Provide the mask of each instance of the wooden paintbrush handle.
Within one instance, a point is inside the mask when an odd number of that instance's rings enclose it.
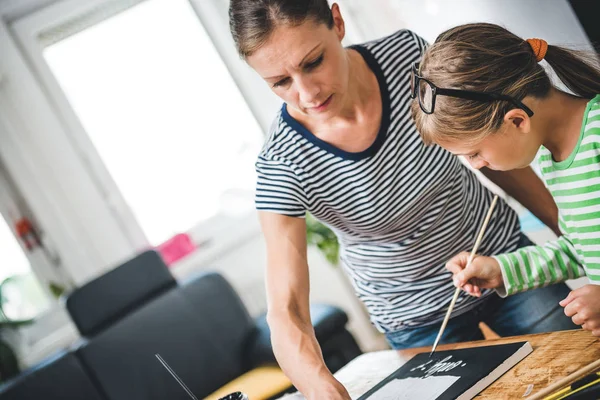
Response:
[[[479,246],[481,242],[495,206],[498,200],[498,195],[495,195],[486,216],[482,225],[471,253],[470,254],[466,267],[468,267],[477,253]],[[458,287],[455,292],[448,309],[433,346],[430,355],[434,352],[442,336],[454,306],[456,302],[460,292],[460,288]]]
[[[599,359],[580,369],[571,374],[566,377],[561,379],[542,390],[536,393],[533,396],[525,398],[528,400],[539,400],[557,391],[579,379],[599,369],[600,369],[600,359]]]

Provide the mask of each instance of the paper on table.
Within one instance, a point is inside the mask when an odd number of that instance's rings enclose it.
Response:
[[[434,400],[441,395],[461,377],[455,376],[433,376],[425,379],[421,378],[414,378],[394,379],[380,389],[369,398],[375,400],[410,400],[414,399],[425,400]]]

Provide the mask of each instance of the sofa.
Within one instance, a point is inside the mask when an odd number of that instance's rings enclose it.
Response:
[[[190,399],[186,392],[156,358],[160,355],[197,398],[204,398],[218,392],[220,388],[238,388],[237,382],[247,375],[252,380],[265,371],[260,368],[269,368],[269,379],[259,382],[263,393],[250,400],[272,397],[293,389],[285,378],[273,379],[273,373],[283,376],[277,365],[272,351],[268,326],[264,315],[252,319],[236,292],[223,276],[214,272],[204,273],[182,284],[175,280],[157,252],[151,250],[143,253],[76,290],[67,298],[66,306],[83,339],[69,351],[24,373],[0,388],[0,400],[37,398],[54,399],[127,400]],[[312,322],[327,365],[333,373],[362,352],[345,326],[349,317],[340,309],[329,305],[313,304],[311,308]]]

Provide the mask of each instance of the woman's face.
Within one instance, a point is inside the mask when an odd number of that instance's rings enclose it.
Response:
[[[336,4],[332,8],[334,25],[330,30],[326,25],[309,20],[297,26],[279,26],[274,30],[265,44],[246,59],[248,63],[269,85],[274,93],[301,114],[321,120],[326,120],[338,114],[341,110],[348,92],[349,66],[346,51],[340,43],[344,36],[344,24]]]

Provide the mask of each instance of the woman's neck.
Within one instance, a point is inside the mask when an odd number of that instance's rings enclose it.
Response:
[[[579,140],[585,111],[589,100],[571,95],[556,89],[552,89],[551,94],[546,98],[540,101],[540,106],[536,112],[539,116],[539,121],[543,121],[540,126],[540,130],[542,137],[542,143],[551,153],[555,161],[562,161],[568,158],[575,148]]]
[[[377,79],[361,55],[356,50],[348,49],[346,51],[350,64],[348,92],[340,114],[335,118],[342,122],[353,124],[357,122],[368,107],[372,102],[372,98],[378,94],[378,84]]]

